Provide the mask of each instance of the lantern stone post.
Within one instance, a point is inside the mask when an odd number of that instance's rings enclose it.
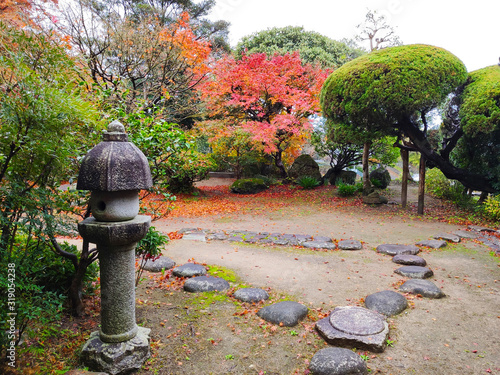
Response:
[[[82,350],[81,359],[84,365],[94,371],[103,371],[112,375],[129,373],[134,370],[139,369],[150,355],[150,329],[137,326],[135,316],[135,249],[137,242],[145,236],[150,226],[150,216],[139,215],[139,190],[151,188],[152,182],[148,161],[144,155],[136,146],[129,142],[123,125],[117,121],[113,121],[103,135],[103,141],[89,151],[82,162],[78,178],[77,189],[91,191],[90,205],[92,216],[79,223],[78,230],[82,237],[92,243],[96,244],[99,254],[101,293],[101,326],[99,331],[92,333]]]

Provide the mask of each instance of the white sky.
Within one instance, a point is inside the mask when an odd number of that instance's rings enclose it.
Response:
[[[357,34],[356,26],[364,21],[368,9],[376,10],[378,14],[384,14],[404,44],[423,43],[445,48],[462,60],[470,71],[498,63],[500,55],[500,0],[341,0],[218,0],[210,16],[211,19],[222,19],[230,22],[230,41],[233,48],[243,36],[273,27],[302,26],[309,31],[316,31],[333,39],[352,38]]]

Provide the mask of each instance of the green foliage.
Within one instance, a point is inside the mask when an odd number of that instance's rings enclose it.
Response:
[[[154,227],[150,227],[145,237],[139,241],[136,247],[135,252],[136,257],[140,258],[140,263],[138,268],[136,272],[136,287],[140,280],[143,270],[144,265],[149,259],[154,260],[158,259],[161,255],[162,248],[169,242],[169,237],[156,230]]]
[[[252,178],[250,179],[244,179],[236,180],[231,186],[231,190],[233,193],[244,194],[254,194],[262,191],[267,189],[268,187],[262,179],[258,178]]]
[[[307,190],[313,189],[318,186],[321,185],[321,181],[317,180],[315,177],[309,176],[300,176],[296,181],[297,184],[303,188]]]
[[[444,49],[425,45],[409,45],[382,49],[360,57],[346,64],[331,74],[324,84],[320,98],[322,108],[324,113],[333,124],[340,125],[352,131],[366,132],[363,138],[369,140],[374,138],[367,133],[379,132],[387,134],[402,116],[412,116],[415,112],[434,107],[446,99],[447,95],[466,80],[467,76],[466,68],[460,60]]]
[[[352,196],[362,191],[363,187],[362,183],[358,183],[354,185],[347,184],[342,181],[343,180],[338,180],[336,184],[336,185],[338,189],[338,195],[344,197]]]
[[[483,207],[485,213],[489,218],[497,221],[500,220],[500,195],[495,195],[497,196],[489,196],[486,200]]]
[[[426,171],[425,186],[426,192],[427,192],[437,198],[446,198],[449,194],[451,188],[451,184],[450,180],[446,178],[442,172],[438,168],[434,168]]]
[[[359,56],[363,53],[360,49],[353,48],[342,42],[336,41],[316,32],[310,31],[305,31],[303,27],[298,27],[288,26],[281,28],[274,28],[254,33],[245,37],[238,43],[235,53],[240,59],[244,52],[248,55],[256,53],[266,53],[269,57],[277,53],[281,55],[288,53],[299,51],[301,58],[304,62],[314,64],[318,63],[324,68],[331,68],[338,67],[351,60]]]

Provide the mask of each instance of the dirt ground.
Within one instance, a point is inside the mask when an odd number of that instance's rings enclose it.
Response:
[[[327,212],[316,207],[303,205],[267,213],[226,215],[198,218],[169,218],[155,223],[156,228],[168,233],[187,227],[229,230],[233,229],[328,236],[337,239],[355,239],[363,241],[363,251],[314,251],[290,247],[238,244],[218,241],[200,242],[185,240],[172,240],[163,253],[179,265],[191,261],[224,267],[238,275],[232,286],[249,285],[269,290],[272,303],[285,299],[295,300],[309,306],[310,314],[299,326],[291,328],[274,326],[261,320],[254,314],[261,306],[243,304],[222,293],[196,295],[158,288],[153,280],[143,281],[138,290],[138,319],[143,325],[152,329],[154,357],[140,374],[306,374],[309,361],[318,350],[327,346],[314,330],[314,322],[329,313],[336,306],[361,305],[368,294],[384,290],[395,290],[406,279],[393,272],[399,265],[393,264],[390,257],[375,253],[375,247],[383,243],[412,244],[436,234],[465,228],[440,222],[405,219],[390,214],[382,208],[368,215],[360,208],[349,208]],[[407,296],[410,306],[403,314],[389,318],[391,345],[381,354],[358,352],[366,356],[371,373],[440,375],[445,374],[500,374],[500,264],[487,247],[470,240],[438,250],[426,250],[421,254],[435,274],[430,280],[443,289],[446,298],[436,300]],[[211,179],[210,184],[228,183],[228,180]],[[410,204],[415,203],[414,191],[410,196]]]

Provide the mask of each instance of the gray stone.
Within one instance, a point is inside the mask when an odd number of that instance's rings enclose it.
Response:
[[[245,242],[244,238],[243,238],[240,236],[229,236],[228,239],[228,241],[233,242]]]
[[[257,288],[243,288],[234,292],[233,296],[237,299],[244,302],[258,302],[269,299],[269,295],[265,290]]]
[[[184,233],[182,239],[185,240],[190,240],[195,241],[206,242],[206,234],[202,231],[198,231],[194,232],[188,232]]]
[[[368,309],[376,311],[386,316],[391,316],[396,315],[400,313],[406,309],[408,305],[406,298],[402,295],[393,291],[387,290],[368,295],[365,299],[365,305]]]
[[[291,301],[284,301],[273,304],[260,309],[257,315],[261,318],[265,320],[274,324],[283,325],[289,327],[297,325],[299,321],[306,317],[308,311],[307,307],[299,303]]]
[[[225,233],[221,232],[218,232],[214,233],[210,233],[206,235],[206,239],[209,240],[227,240],[228,238],[228,237]]]
[[[361,250],[362,248],[362,244],[360,241],[354,240],[342,240],[338,242],[338,248],[342,250]]]
[[[310,363],[309,369],[313,375],[363,375],[368,374],[368,369],[366,363],[359,355],[348,349],[342,348],[325,348],[318,351],[313,357]]]
[[[468,229],[478,232],[496,232],[496,230],[491,228],[479,226],[474,225],[470,225],[469,224]]]
[[[346,347],[352,347],[369,350],[375,352],[383,352],[385,349],[386,341],[389,332],[389,328],[384,316],[374,311],[360,307],[352,306],[336,307],[329,317],[319,320],[316,324],[316,328],[326,341],[332,345]]]
[[[363,203],[368,204],[376,204],[374,205],[387,204],[389,199],[383,196],[382,196],[377,192],[371,192],[370,194],[363,196]]]
[[[389,173],[387,169],[381,167],[374,170],[369,174],[370,180],[377,180],[377,182],[372,182],[373,185],[378,188],[382,189],[386,189],[389,185],[391,181],[391,178]]]
[[[322,178],[317,162],[308,154],[304,154],[296,158],[288,171],[289,178],[295,180],[305,176],[309,176],[314,178],[320,182]]]
[[[339,174],[333,173],[329,176],[329,183],[334,186],[336,186],[339,181],[344,183],[348,185],[354,185],[357,176],[356,172],[352,171],[345,171],[343,170],[338,173]],[[324,176],[327,177],[328,173]]]
[[[127,341],[116,343],[109,343],[103,342],[100,338],[99,332],[93,332],[88,340],[83,347],[81,355],[81,361],[85,366],[94,371],[102,371],[108,374],[115,375],[128,374],[133,371],[140,369],[150,355],[150,329],[139,327],[135,337]]]
[[[190,263],[186,263],[186,264],[174,268],[172,272],[174,276],[181,277],[186,277],[201,276],[206,275],[207,271],[205,267],[199,264]]]
[[[460,241],[460,237],[458,235],[446,233],[439,233],[441,234],[434,235],[433,238],[436,239],[441,239],[452,242],[457,243],[461,242]]]
[[[160,272],[163,270],[168,270],[174,267],[176,263],[171,259],[167,257],[163,256],[159,256],[161,257],[155,260],[149,259],[148,259],[142,268],[147,271],[152,272]]]
[[[422,246],[431,248],[436,249],[444,247],[447,245],[446,241],[442,240],[424,240],[417,243],[415,244],[418,246]]]
[[[330,237],[322,236],[314,236],[313,239],[314,241],[327,242],[332,242],[332,239]]]
[[[470,239],[474,239],[478,238],[478,234],[471,231],[459,230],[452,233],[462,238]]]
[[[420,266],[424,267],[427,264],[425,260],[421,257],[416,255],[401,254],[393,257],[392,260],[394,263],[406,265]]]
[[[230,288],[230,286],[228,282],[222,278],[210,276],[198,276],[187,280],[184,285],[184,290],[188,292],[198,292],[221,291],[226,290]]]
[[[416,246],[412,245],[390,244],[382,244],[377,247],[376,250],[379,253],[387,254],[392,256],[404,254],[415,255],[419,253],[420,249]]]
[[[394,272],[401,275],[402,276],[411,278],[416,279],[424,279],[433,276],[433,271],[428,268],[419,266],[404,266],[395,270]]]
[[[317,249],[336,249],[336,244],[332,242],[314,241],[305,241],[307,242],[302,242],[301,246],[308,248]]]
[[[400,286],[399,290],[404,293],[419,294],[423,296],[423,297],[432,298],[436,299],[444,297],[445,295],[440,288],[436,286],[432,281],[416,279],[412,279],[407,281],[402,285]]]
[[[204,231],[198,228],[183,228],[179,230],[178,233],[181,234],[196,232],[204,232]]]

